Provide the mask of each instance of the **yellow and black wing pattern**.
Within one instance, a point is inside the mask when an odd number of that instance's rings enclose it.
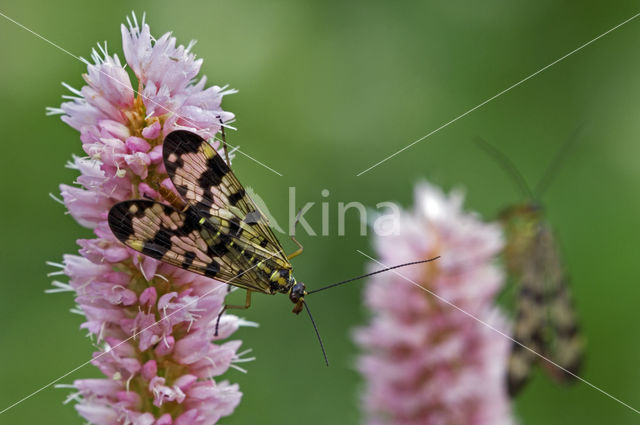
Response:
[[[546,223],[539,221],[530,246],[520,264],[521,269],[519,274],[520,286],[516,304],[516,314],[513,338],[530,349],[544,356],[573,374],[577,374],[583,359],[583,343],[569,290],[566,274],[561,262],[552,231]],[[573,380],[574,376],[545,361],[529,350],[514,342],[509,362],[508,373],[508,391],[514,397],[527,382],[534,364],[538,361],[556,381],[565,382]]]
[[[165,138],[163,149],[164,164],[168,174],[178,192],[187,203],[182,211],[151,200],[134,200],[121,202],[113,206],[109,213],[108,222],[115,236],[126,245],[146,255],[169,264],[246,289],[271,294],[276,290],[269,278],[274,270],[291,269],[290,264],[279,242],[271,230],[265,217],[257,208],[226,163],[206,141],[194,133],[180,130],[171,133]]]

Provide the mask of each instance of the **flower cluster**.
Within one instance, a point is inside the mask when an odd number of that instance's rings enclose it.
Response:
[[[219,334],[215,336],[216,318],[224,303],[227,286],[143,256],[119,243],[108,228],[107,215],[111,206],[122,200],[145,197],[162,201],[158,193],[160,185],[172,189],[162,162],[162,141],[169,132],[179,128],[188,129],[207,139],[212,138],[234,115],[221,109],[222,96],[233,92],[217,86],[205,88],[206,78],[195,79],[203,62],[191,52],[192,45],[182,46],[168,33],[155,40],[143,18],[140,26],[134,17],[121,27],[125,62],[135,76],[135,90],[127,70],[117,55],[109,56],[105,46],[93,51],[84,78],[86,85],[79,90],[66,86],[74,93],[58,108],[50,108],[48,113],[61,115],[64,122],[79,131],[86,158],[75,157],[69,166],[79,171],[78,186],[60,185],[64,202],[73,217],[82,225],[93,229],[96,238],[78,240],[80,255],[65,255],[61,272],[69,277],[69,283],[56,282],[54,292],[64,290],[74,291],[79,309],[87,317],[83,326],[98,343],[101,351],[94,353],[93,362],[107,378],[78,380],[72,384],[78,391],[70,397],[78,401],[76,409],[90,423],[98,425],[156,425],[213,424],[234,410],[241,398],[238,385],[213,380],[240,361],[240,341],[216,342],[229,337],[240,326],[247,323],[232,315],[224,315],[220,321]]]
[[[513,423],[504,379],[510,345],[509,340],[494,330],[508,332],[507,322],[491,301],[503,282],[503,276],[492,260],[503,246],[499,226],[482,223],[476,216],[462,212],[463,196],[457,193],[448,196],[429,184],[423,183],[416,188],[416,205],[413,212],[403,212],[395,235],[376,238],[380,264],[390,265],[439,256],[435,261],[376,275],[366,285],[365,302],[373,313],[370,325],[356,331],[355,339],[366,352],[359,357],[358,366],[367,381],[363,404],[368,425],[419,425],[504,425]]]

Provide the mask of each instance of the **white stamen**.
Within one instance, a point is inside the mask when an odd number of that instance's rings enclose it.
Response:
[[[215,369],[217,366],[215,362],[212,358],[208,357],[206,357],[204,358],[210,362],[213,369]],[[210,376],[209,379],[213,386],[215,387],[216,385],[215,381],[214,376]],[[213,371],[212,369],[211,374],[213,374],[214,370]]]
[[[189,53],[192,48],[196,45],[197,41],[198,40],[191,40],[185,50],[185,53]]]
[[[240,367],[234,364],[230,364],[230,367],[235,369],[241,372],[242,373],[246,374],[248,373],[246,369]]]
[[[63,200],[59,198],[52,193],[49,193],[49,195],[53,200],[62,205],[65,205]]]
[[[130,383],[134,377],[134,374],[131,374],[129,378],[127,380],[125,385],[126,391],[127,392],[131,391],[130,390]]]
[[[238,318],[238,325],[241,326],[252,327],[257,328],[259,327],[259,323],[249,321],[243,318]]]
[[[98,48],[103,55],[105,59],[108,57],[107,41],[105,39],[104,44],[105,45],[100,45],[102,44],[98,43]]]
[[[70,393],[65,399],[63,402],[65,405],[72,401],[81,401],[82,399],[81,394],[78,392],[73,392],[75,393]],[[55,387],[58,388],[72,388],[76,388],[72,386],[64,387],[56,385]]]
[[[252,357],[242,358],[242,356],[246,355],[252,351],[252,349],[248,349],[238,353],[237,352],[232,360],[232,363],[241,363],[250,362],[256,360],[256,357]]]
[[[146,276],[142,262],[139,262],[139,268],[141,273],[146,281],[147,281],[151,280]]]
[[[70,95],[62,95],[61,97],[64,99],[75,101],[78,101],[83,100],[83,99],[76,96]]]
[[[53,386],[55,387],[53,388],[58,388],[62,389],[65,388],[72,389],[76,389],[76,387],[74,385],[70,384],[57,384]]]
[[[249,349],[247,349],[239,353],[236,353],[236,356],[239,357],[249,353],[253,351],[250,347]]]
[[[59,115],[65,114],[65,113],[61,108],[47,107],[45,109],[45,114],[46,116]]]
[[[157,277],[162,279],[167,282],[169,282],[169,280],[167,278],[160,274],[154,274],[154,277]]]
[[[84,316],[85,314],[83,310],[78,306],[72,307],[69,311],[74,314],[81,315],[79,316]]]
[[[70,292],[74,292],[74,290],[69,284],[58,281],[54,281],[53,280],[52,285],[57,288],[47,289],[43,292],[47,293],[51,293]]]
[[[138,336],[137,327],[134,327],[132,330],[132,340],[135,341],[136,341],[136,340]]]
[[[80,90],[76,89],[70,85],[65,82],[61,82],[62,86],[77,96],[81,99],[84,99],[82,94]]]
[[[99,343],[103,340],[104,332],[106,326],[106,322],[104,320],[101,324],[99,334],[98,332],[97,339],[97,343]]]

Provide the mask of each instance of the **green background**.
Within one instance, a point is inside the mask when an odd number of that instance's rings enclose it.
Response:
[[[336,236],[337,202],[358,201],[370,206],[390,199],[410,206],[414,183],[425,178],[448,189],[459,186],[467,188],[467,207],[491,219],[500,208],[522,198],[497,164],[471,142],[481,135],[509,155],[532,186],[543,174],[557,149],[582,122],[585,127],[544,197],[548,218],[558,233],[589,348],[582,377],[634,407],[640,408],[639,276],[640,154],[640,17],[364,175],[355,174],[639,12],[638,2],[488,0],[483,2],[277,1],[221,1],[165,2],[29,2],[2,4],[0,11],[80,57],[87,56],[96,42],[105,40],[122,58],[119,26],[132,9],[146,13],[154,36],[172,30],[181,43],[199,39],[195,52],[205,60],[203,70],[210,82],[238,88],[241,93],[225,98],[224,108],[237,114],[238,131],[230,135],[231,142],[283,174],[283,178],[240,156],[233,165],[241,180],[263,197],[280,223],[287,223],[289,186],[296,186],[297,204],[317,202],[306,217],[316,229],[320,229],[320,201],[330,202],[331,236],[300,236],[307,251],[293,262],[297,277],[312,288],[364,272],[366,261],[355,249],[371,253],[370,239],[358,235],[356,215],[349,215],[346,236]],[[87,360],[93,348],[79,327],[82,318],[69,312],[74,303],[70,294],[43,294],[49,284],[47,260],[59,261],[63,253],[76,251],[75,239],[89,235],[48,196],[58,192],[58,183],[71,183],[77,174],[63,166],[73,153],[82,154],[78,133],[53,117],[44,117],[44,107],[60,105],[63,81],[80,88],[85,65],[0,16],[0,148],[0,227],[0,410]],[[240,384],[245,398],[226,424],[360,424],[359,401],[362,382],[354,368],[357,353],[349,334],[368,316],[360,303],[361,284],[315,295],[310,301],[332,363],[325,368],[308,319],[291,315],[287,297],[256,296],[246,318],[260,322],[260,329],[243,329],[237,334],[257,357],[246,376],[231,370],[226,378]],[[637,424],[639,415],[583,383],[561,389],[539,373],[515,404],[522,424]],[[82,424],[71,405],[62,405],[68,390],[48,388],[0,416],[0,424]],[[99,375],[95,368],[87,365],[62,381]]]

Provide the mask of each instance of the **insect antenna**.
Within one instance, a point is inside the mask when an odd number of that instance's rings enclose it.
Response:
[[[522,175],[510,159],[503,153],[494,146],[490,144],[480,137],[476,137],[474,142],[482,149],[496,160],[508,174],[510,174],[518,186],[523,195],[532,200],[538,200]]]
[[[327,357],[323,343],[315,322],[308,306],[306,300],[303,304],[309,316],[313,326],[323,354],[326,366],[329,366],[328,358]]]
[[[430,262],[436,260],[440,258],[440,255],[432,258],[424,260],[416,261],[402,264],[390,267],[380,270],[352,278],[339,282],[317,289],[308,292],[308,294],[312,294],[318,292],[338,286],[357,280],[388,271],[399,268],[412,265]]]
[[[567,140],[563,143],[556,153],[553,159],[534,189],[534,193],[537,199],[539,199],[548,187],[553,177],[557,172],[560,166],[565,159],[570,149],[577,140],[579,135],[584,127],[584,123],[581,123],[571,134]]]

